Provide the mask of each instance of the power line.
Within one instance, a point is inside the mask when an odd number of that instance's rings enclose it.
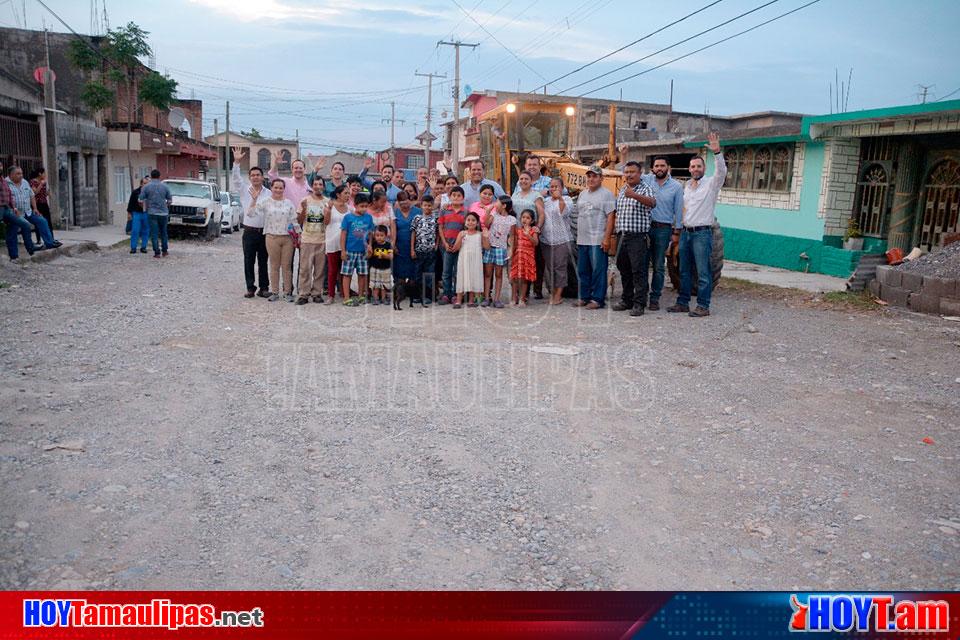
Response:
[[[960,92],[960,88],[957,89],[936,100],[937,102],[942,101],[943,101]]]
[[[539,35],[531,40],[524,46],[517,50],[518,55],[528,55],[563,32],[571,29],[570,23],[584,20],[591,14],[596,12],[608,5],[613,0],[587,0],[574,8],[568,15],[562,17],[551,26],[547,26]],[[485,72],[474,78],[473,82],[480,82],[501,72],[511,65],[512,61],[508,59],[495,64]],[[587,8],[589,4],[593,4],[592,8]]]
[[[765,3],[691,36],[690,36],[652,53],[580,83],[564,89],[559,93],[563,94],[610,75],[657,55],[724,26],[769,6],[780,0],[770,0]]]
[[[505,50],[519,62],[542,79],[545,80],[547,79],[523,60],[501,41],[481,23],[474,18],[457,0],[450,0],[462,11],[489,36],[493,40]]]
[[[215,81],[229,86],[219,88],[227,88],[239,86],[256,88],[263,95],[267,95],[271,91],[294,94],[337,97],[342,96],[363,96],[382,95],[386,96],[410,93],[424,89],[426,85],[410,88],[409,90],[385,89],[369,91],[335,92],[322,92],[276,87],[266,85],[246,83],[170,67],[168,70],[199,78]],[[286,99],[285,97],[277,96],[278,99]]]
[[[535,93],[541,88],[546,89],[549,85],[561,80],[614,55],[647,39],[716,5],[724,0],[714,0],[714,1],[700,8],[631,42],[594,60],[583,65],[551,81],[532,89],[530,92]]]
[[[797,12],[821,1],[819,0],[812,0],[803,5],[737,33],[700,48],[696,50],[640,72],[613,82],[580,95],[579,97],[583,97],[640,76],[678,61],[718,45],[755,30],[782,18]]]

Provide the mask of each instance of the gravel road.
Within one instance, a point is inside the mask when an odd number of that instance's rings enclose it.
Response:
[[[472,310],[297,305],[243,299],[240,239],[236,234],[213,243],[175,242],[168,260],[110,250],[25,266],[0,264],[3,329],[0,418],[0,588],[516,589],[960,589],[960,323],[903,312],[827,311],[741,291],[716,293],[713,317],[702,321],[658,312],[644,317],[535,305],[526,309]]]

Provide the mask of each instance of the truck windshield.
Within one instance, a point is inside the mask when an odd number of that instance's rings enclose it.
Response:
[[[202,198],[210,199],[210,191],[210,186],[203,184],[191,183],[185,182],[167,181],[165,183],[173,196],[178,196]]]
[[[534,112],[530,113],[525,111],[521,114],[515,114],[511,116],[510,129],[510,144],[513,149],[542,150],[563,150],[567,145],[568,119],[561,115],[552,113]],[[522,118],[522,128],[518,116]]]

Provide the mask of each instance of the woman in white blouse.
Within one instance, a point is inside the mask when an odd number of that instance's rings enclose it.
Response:
[[[543,205],[544,210],[543,225],[541,230],[540,243],[542,247],[544,265],[543,270],[543,280],[550,293],[549,305],[561,304],[562,292],[568,281],[567,274],[568,263],[571,256],[571,248],[570,215],[572,207],[571,197],[563,195],[563,184],[561,178],[554,178],[550,181],[549,194]]]
[[[278,178],[271,181],[271,198],[259,201],[257,205],[258,213],[263,216],[264,222],[263,232],[265,236],[269,263],[271,296],[267,299],[272,302],[279,300],[281,268],[283,273],[283,283],[285,299],[289,302],[293,302],[293,255],[294,251],[293,238],[290,232],[300,233],[296,211],[292,203],[284,197],[285,183]]]

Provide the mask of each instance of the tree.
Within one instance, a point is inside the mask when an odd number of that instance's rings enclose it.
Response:
[[[241,130],[241,135],[249,138],[254,140],[258,140],[263,139],[262,134],[255,128],[250,128],[252,129],[248,132]]]
[[[130,187],[133,188],[133,167],[131,151],[132,124],[139,111],[140,103],[145,103],[162,110],[167,109],[176,96],[177,81],[146,68],[140,59],[149,56],[152,50],[147,40],[149,33],[130,21],[126,26],[109,30],[106,36],[93,41],[75,40],[70,45],[69,56],[75,67],[92,75],[82,91],[81,100],[96,113],[113,104],[119,107],[116,94],[122,89],[126,99],[124,109],[126,113],[127,133],[126,147]]]

